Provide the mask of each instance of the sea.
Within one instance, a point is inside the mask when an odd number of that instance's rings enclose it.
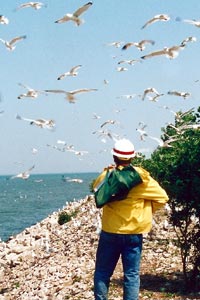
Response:
[[[11,179],[11,176],[0,176],[0,241],[7,241],[11,237],[21,232],[25,229],[41,221],[53,213],[60,210],[70,202],[82,199],[91,194],[90,187],[91,182],[97,177],[98,173],[79,173],[65,174],[31,174],[29,178],[26,180],[19,178],[15,178]]]

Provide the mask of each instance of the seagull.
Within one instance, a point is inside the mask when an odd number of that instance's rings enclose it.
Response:
[[[73,21],[78,26],[82,24],[83,22],[83,20],[78,17],[83,13],[94,3],[90,2],[89,2],[87,3],[81,7],[77,9],[74,13],[68,13],[61,18],[55,21],[55,23],[63,23],[69,21]]]
[[[169,21],[170,19],[169,15],[165,14],[158,14],[160,15],[156,15],[151,19],[149,20],[140,28],[143,29],[152,24],[158,21]]]
[[[109,132],[111,131],[105,130],[98,130],[91,133],[93,134],[97,134],[97,133],[99,134],[98,137],[103,137],[101,136],[108,137],[113,140],[115,141],[120,137],[116,134]],[[105,142],[105,140],[102,141]]]
[[[149,101],[156,102],[158,102],[158,98],[164,95],[163,93],[161,94],[157,94],[154,96],[152,96],[148,97]]]
[[[84,88],[80,89],[71,91],[57,90],[45,90],[45,92],[50,93],[61,93],[66,95],[66,99],[70,102],[68,103],[75,103],[76,98],[75,97],[76,94],[80,93],[93,91],[97,91],[98,90],[93,88],[89,89],[87,88]]]
[[[9,179],[20,178],[24,180],[27,180],[30,176],[30,172],[34,169],[35,165],[32,166],[32,167],[25,171],[16,175],[13,176]]]
[[[21,120],[27,121],[30,122],[30,125],[35,125],[41,128],[43,128],[52,129],[55,125],[55,124],[54,120],[50,119],[50,120],[41,119],[33,120],[35,119],[24,118],[18,115],[17,114],[16,119]]]
[[[141,62],[141,60],[131,59],[129,60],[121,60],[117,63],[119,64],[123,64],[126,63],[132,65],[133,65],[137,62]]]
[[[123,42],[121,41],[114,41],[116,42],[112,42],[105,44],[108,46],[113,46],[117,48],[120,48]]]
[[[143,93],[142,100],[144,100],[147,94],[151,93],[155,93],[156,95],[160,95],[156,89],[152,87],[145,89]]]
[[[146,136],[148,136],[147,131],[146,133],[145,128],[148,126],[142,122],[139,122],[139,126],[141,126],[141,128],[136,128],[136,131],[140,133],[140,140],[143,141],[144,141]]]
[[[21,83],[19,83],[19,85],[27,89],[28,90],[27,93],[20,94],[20,95],[16,98],[21,99],[25,97],[26,97],[35,98],[33,99],[37,98],[40,93],[45,93],[42,91],[36,90],[29,87]]]
[[[138,95],[134,94],[127,94],[119,96],[116,98],[121,98],[132,99],[136,97]]]
[[[190,36],[186,38],[181,42],[181,45],[185,46],[187,44],[185,43],[192,42],[196,42],[197,40],[197,38],[192,36]]]
[[[43,6],[47,6],[41,2],[26,2],[28,3],[24,3],[19,6],[16,10],[23,9],[21,8],[26,8],[30,7],[36,9],[34,10],[38,10]]]
[[[141,57],[143,59],[145,59],[157,56],[161,56],[163,55],[170,59],[174,59],[175,58],[179,55],[179,51],[184,49],[185,48],[185,44],[180,44],[182,45],[178,45],[170,47],[165,47],[161,50],[156,51],[148,54]]]
[[[122,48],[122,50],[126,50],[132,46],[138,47],[137,48],[141,51],[143,51],[145,49],[145,45],[148,44],[154,45],[155,43],[155,41],[151,40],[142,40],[139,42],[129,42],[125,44]]]
[[[176,138],[171,137],[170,139],[169,139],[165,141],[162,140],[156,137],[150,136],[148,136],[149,138],[155,140],[158,144],[160,147],[169,147],[167,148],[172,147],[174,146],[170,145],[170,143],[174,142],[180,139]]]
[[[8,18],[2,15],[0,15],[0,24],[4,25],[8,25],[9,23],[9,22]]]
[[[83,181],[83,180],[78,178],[74,178],[72,179],[68,179],[65,181],[69,182],[82,183]]]
[[[176,96],[183,97],[185,99],[189,97],[190,96],[192,95],[188,92],[184,92],[174,91],[168,91],[168,93],[167,94]]]
[[[26,35],[21,36],[17,37],[16,37],[11,40],[12,41],[7,41],[0,38],[0,41],[5,45],[7,49],[11,51],[15,49],[16,45],[15,47],[14,44],[26,38]]]
[[[181,20],[180,18],[176,18],[176,21],[182,21],[189,24],[193,25],[198,28],[200,28],[200,20],[193,20],[185,19]]]
[[[105,121],[104,123],[102,123],[100,127],[102,128],[103,127],[108,124],[116,124],[117,121],[113,120],[109,120]]]
[[[121,72],[128,71],[128,69],[124,67],[118,67],[115,69],[119,72]]]
[[[93,113],[93,119],[100,119],[102,117],[100,116],[95,113]]]
[[[88,154],[90,152],[82,150],[80,151],[81,150],[68,149],[68,152],[73,152],[75,155],[82,156],[85,154]]]
[[[77,70],[83,65],[78,65],[73,67],[69,70],[70,71],[64,73],[57,78],[57,80],[61,80],[65,78],[67,76],[72,76],[74,77],[78,75],[78,74]]]

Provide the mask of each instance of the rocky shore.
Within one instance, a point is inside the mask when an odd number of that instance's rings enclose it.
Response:
[[[89,196],[79,201],[70,203],[63,209],[68,215],[74,215],[70,221],[62,225],[58,224],[58,219],[60,211],[54,213],[39,223],[26,229],[15,237],[11,237],[7,242],[0,242],[0,300],[36,300],[40,299],[47,300],[64,300],[68,299],[73,300],[93,300],[93,276],[95,260],[95,254],[97,246],[100,229],[100,218],[101,210],[97,209],[92,196]],[[180,296],[178,292],[180,288],[182,263],[181,265],[180,251],[173,242],[175,238],[173,229],[166,221],[166,213],[163,212],[155,217],[153,229],[151,233],[145,236],[141,272],[141,286],[140,299],[149,299],[153,300],[164,299],[177,299],[181,300],[186,299],[200,299],[194,295],[190,297]],[[109,300],[122,300],[122,274],[121,263],[119,262],[111,282]]]

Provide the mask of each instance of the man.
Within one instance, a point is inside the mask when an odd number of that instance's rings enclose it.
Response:
[[[107,201],[103,206],[102,225],[96,257],[96,261],[94,277],[94,292],[95,300],[107,300],[110,279],[121,255],[124,276],[123,281],[123,300],[138,300],[140,283],[140,262],[141,258],[143,234],[150,232],[152,225],[152,216],[154,212],[163,207],[168,200],[167,194],[160,186],[150,175],[147,171],[140,167],[135,167],[130,163],[135,155],[134,146],[128,139],[121,139],[116,142],[114,147],[111,152],[114,159],[115,165],[105,169],[95,181],[93,185],[94,192],[98,191],[99,186],[103,187],[112,176],[107,176],[106,174],[113,174],[130,166],[132,167],[134,172],[138,174],[141,180],[135,184],[128,192],[123,194],[120,181],[114,186],[118,186],[122,194],[116,193],[114,198]],[[112,189],[113,182],[108,182],[108,186]],[[128,180],[124,177],[124,183]]]

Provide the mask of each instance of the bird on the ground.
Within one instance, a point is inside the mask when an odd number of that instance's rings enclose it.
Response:
[[[38,95],[44,93],[44,91],[42,91],[36,90],[25,85],[21,83],[19,83],[19,85],[28,90],[27,93],[20,94],[17,98],[19,99],[26,98],[24,97],[28,98],[29,98],[29,97],[34,99],[38,97]]]
[[[145,23],[141,28],[142,29],[143,29],[152,24],[158,21],[168,21],[170,20],[170,16],[166,14],[160,14],[156,15]]]
[[[80,89],[71,91],[59,90],[45,90],[45,92],[50,93],[59,93],[64,94],[66,95],[66,99],[70,102],[68,103],[75,103],[76,98],[75,97],[76,94],[81,93],[93,91],[97,91],[97,89],[93,88],[89,89],[87,88],[84,88]]]
[[[20,36],[16,37],[9,41],[4,40],[0,38],[0,41],[5,45],[7,49],[11,51],[15,49],[16,48],[15,44],[20,41],[26,39],[26,35],[22,35],[24,36]]]
[[[22,180],[27,180],[30,176],[30,172],[34,169],[35,165],[32,166],[32,167],[27,170],[23,172],[18,174],[11,177],[10,178],[10,179],[19,178],[24,179]]]
[[[0,24],[4,25],[8,25],[9,23],[9,19],[3,15],[0,15]]]
[[[44,3],[40,2],[31,2],[33,1],[21,4],[18,8],[17,6],[16,10],[18,10],[23,8],[27,8],[30,7],[36,10],[39,10],[42,6],[46,6]]]
[[[89,9],[89,8],[93,3],[91,1],[87,3],[86,4],[79,8],[73,13],[68,13],[61,18],[55,21],[55,23],[62,23],[70,21],[76,22],[74,23],[78,26],[81,25],[84,21],[78,17],[85,12],[85,11]]]
[[[167,95],[168,93],[168,95],[172,95],[181,97],[185,99],[191,96],[192,95],[188,92],[173,91],[168,91]]]
[[[79,65],[72,67],[69,71],[62,74],[57,78],[57,80],[61,80],[68,76],[70,76],[74,77],[78,75],[77,69],[78,71],[79,67],[80,69],[82,65]]]
[[[148,44],[154,45],[155,43],[155,41],[151,40],[142,40],[139,42],[129,42],[125,44],[122,48],[122,50],[126,50],[132,46],[134,46],[140,50],[141,51],[143,51],[145,48],[147,43]]]
[[[181,45],[177,45],[170,47],[165,47],[161,50],[158,50],[145,55],[140,58],[142,59],[146,59],[158,56],[162,56],[163,55],[170,59],[172,59],[176,58],[179,54],[180,50],[183,50],[185,48],[185,44],[179,44]]]
[[[50,120],[42,119],[31,119],[22,117],[17,114],[16,119],[21,120],[27,121],[31,124],[29,125],[35,125],[41,128],[44,128],[51,129],[55,127],[55,121],[51,119]]]

